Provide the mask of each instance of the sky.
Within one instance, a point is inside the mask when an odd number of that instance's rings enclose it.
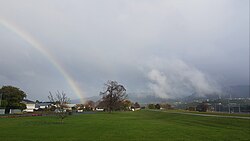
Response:
[[[99,92],[104,90],[104,83],[110,80],[114,80],[125,86],[127,93],[138,95],[149,93],[164,98],[177,98],[190,95],[194,93],[201,95],[221,93],[222,87],[234,85],[249,85],[249,0],[159,0],[155,1],[147,0],[107,0],[103,1],[95,0],[88,1],[84,0],[21,0],[0,0],[0,86],[7,85],[15,86],[26,92],[29,99],[46,101],[49,92],[64,91],[71,99],[84,98],[99,95]]]

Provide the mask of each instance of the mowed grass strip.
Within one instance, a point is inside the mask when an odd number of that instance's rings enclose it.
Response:
[[[110,114],[106,113],[86,114],[71,116],[65,119],[64,124],[60,124],[59,120],[55,117],[32,117],[10,118],[0,118],[0,140],[3,141],[99,141],[151,141],[186,140],[194,141],[209,140],[209,141],[216,140],[220,141],[223,140],[230,140],[234,141],[241,140],[250,140],[250,120],[246,119],[221,118],[215,117],[204,117],[169,113],[163,112],[158,112],[142,110],[143,111],[129,112],[115,112]]]
[[[162,110],[162,111],[167,112],[173,112],[188,113],[200,114],[211,115],[216,115],[227,116],[231,116],[235,117],[233,116],[240,117],[250,117],[250,114],[248,113],[229,113],[223,112],[225,113],[221,112],[201,112],[195,111],[181,110],[165,110],[167,111]]]

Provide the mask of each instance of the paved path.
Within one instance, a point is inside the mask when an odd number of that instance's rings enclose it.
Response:
[[[223,115],[219,115],[205,114],[194,113],[182,112],[178,112],[164,111],[154,110],[150,110],[153,111],[164,112],[176,114],[192,115],[197,116],[212,117],[214,117],[227,118],[231,118],[246,119],[250,119],[250,117],[235,116],[229,116]]]

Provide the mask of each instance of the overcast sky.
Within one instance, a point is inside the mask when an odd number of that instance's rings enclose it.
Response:
[[[167,98],[172,98],[190,95],[195,92],[201,95],[206,94],[220,92],[220,88],[229,85],[249,85],[249,0],[159,0],[155,1],[149,0],[107,0],[103,1],[95,0],[73,0],[69,1],[63,0],[0,0],[0,86],[11,85],[18,87],[25,91],[30,99],[47,100],[48,92],[65,91],[71,99],[79,98],[58,68],[62,68],[73,81],[81,90],[81,94],[85,97],[97,95],[103,90],[103,84],[108,80],[115,80],[124,85],[129,93],[151,92],[160,97]],[[45,53],[38,49],[24,37],[22,33],[28,34],[36,43],[40,44]],[[53,60],[57,65],[53,64]]]

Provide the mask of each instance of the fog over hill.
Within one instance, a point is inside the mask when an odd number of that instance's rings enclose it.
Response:
[[[155,103],[169,102],[178,101],[192,101],[196,99],[209,99],[228,98],[250,98],[250,90],[249,92],[250,86],[248,85],[238,85],[236,86],[231,86],[224,89],[223,89],[222,93],[218,94],[200,95],[194,94],[188,95],[190,96],[185,96],[177,98],[163,98],[158,96],[158,94],[142,92],[143,93],[128,93],[128,99],[132,101],[133,102],[138,102],[142,104]],[[94,97],[89,97],[83,100],[86,100],[84,101],[90,100],[95,101],[95,102],[101,99],[101,96],[92,96]],[[80,103],[80,99],[75,99],[70,101],[73,103]]]
[[[231,86],[229,90],[226,92],[228,92],[227,95],[231,95],[232,98],[250,98],[250,86],[248,85],[238,85],[236,86]]]

